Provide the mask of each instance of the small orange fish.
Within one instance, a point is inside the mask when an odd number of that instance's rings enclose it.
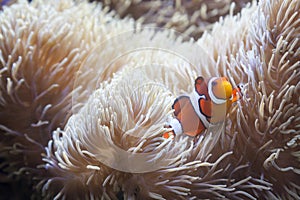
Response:
[[[164,133],[163,136],[165,138],[172,138],[176,135],[184,133],[187,135],[196,137],[204,131],[212,123],[221,122],[225,120],[226,114],[232,103],[238,101],[242,96],[241,89],[242,91],[242,85],[238,85],[238,87],[233,89],[232,86],[226,77],[214,77],[205,82],[203,77],[198,77],[195,81],[195,88],[191,94],[183,95],[179,96],[174,102],[172,107],[174,110],[174,118],[169,122],[168,126],[174,130]]]

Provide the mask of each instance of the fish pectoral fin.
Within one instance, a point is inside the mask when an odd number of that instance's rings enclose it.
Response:
[[[206,100],[204,99],[200,99],[199,102],[199,109],[202,114],[207,118],[210,118],[212,113],[212,105],[211,101]]]

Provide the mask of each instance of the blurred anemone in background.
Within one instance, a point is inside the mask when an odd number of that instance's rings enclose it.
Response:
[[[123,17],[130,16],[144,24],[151,25],[158,27],[171,28],[191,37],[198,39],[204,32],[212,29],[214,23],[218,21],[220,18],[229,14],[236,14],[240,12],[242,8],[246,6],[252,0],[226,0],[222,1],[218,0],[199,0],[195,1],[169,0],[163,1],[159,0],[149,1],[134,0],[130,1],[122,0],[97,0],[117,12],[119,16]]]
[[[234,1],[112,1],[93,2],[66,0],[52,2],[39,0],[30,2],[1,1],[0,22],[0,186],[1,199],[25,198],[64,199],[212,199],[220,198],[235,199],[300,199],[300,149],[299,145],[300,135],[300,82],[300,47],[300,2],[296,0],[267,0],[258,2]],[[161,136],[167,129],[164,125],[172,115],[172,103],[179,94],[192,92],[195,78],[200,75],[204,77],[226,76],[234,86],[241,82],[245,84],[245,95],[229,112],[225,123],[210,128],[205,131],[203,140],[195,145],[192,138],[183,135],[172,140],[166,140]]]

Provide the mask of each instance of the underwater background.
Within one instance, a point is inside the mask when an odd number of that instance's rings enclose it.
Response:
[[[0,199],[221,199],[300,199],[300,125],[300,77],[300,16],[300,4],[299,0],[223,1],[157,1],[116,1],[112,0],[98,1],[78,1],[74,0],[46,1],[42,0],[24,1],[0,1]],[[213,123],[201,133],[201,139],[188,136],[184,134],[167,139],[162,136],[171,129],[165,124],[176,116],[171,107],[178,96],[193,93],[195,80],[199,75],[208,81],[212,77],[226,77],[234,89],[240,82],[244,84],[242,97],[225,112],[223,107],[219,110],[226,118],[220,123]]]

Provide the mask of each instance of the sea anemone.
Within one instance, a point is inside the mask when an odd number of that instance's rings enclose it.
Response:
[[[54,3],[38,1],[29,4],[24,1],[5,8],[0,14],[1,108],[0,113],[1,143],[1,172],[9,183],[16,177],[32,186],[32,195],[45,198],[112,199],[213,199],[217,198],[238,199],[242,198],[281,199],[300,198],[299,164],[300,114],[299,110],[300,40],[300,2],[296,0],[267,0],[247,6],[237,15],[231,14],[215,23],[211,31],[204,33],[197,42],[171,30],[142,27],[140,23],[127,18],[120,19],[98,4],[82,3],[65,0]],[[192,92],[194,79],[200,75],[207,78],[214,76],[226,76],[234,86],[239,83],[245,83],[244,97],[230,109],[225,122],[208,128],[200,141],[195,143],[193,138],[183,135],[170,139],[164,139],[161,135],[169,129],[164,125],[173,116],[172,103],[179,94]]]
[[[72,1],[52,2],[32,2],[22,1],[9,7],[4,6],[0,19],[0,64],[1,68],[0,81],[0,102],[1,156],[1,173],[5,178],[2,182],[9,182],[6,177],[25,179],[28,175],[36,172],[38,176],[44,172],[38,166],[43,163],[41,154],[51,137],[51,132],[59,127],[63,128],[70,114],[73,89],[79,92],[80,88],[73,88],[75,74],[88,53],[98,43],[126,28],[132,29],[133,23],[131,19],[119,21],[98,4],[76,3]],[[71,13],[76,13],[78,18],[74,19]],[[29,177],[30,183],[34,179]]]
[[[96,0],[116,11],[120,17],[130,16],[139,21],[147,25],[151,24],[163,28],[171,28],[177,31],[194,38],[197,39],[203,34],[203,32],[211,29],[214,23],[218,21],[220,17],[230,14],[240,12],[241,10],[251,0],[210,0],[188,1],[168,1],[154,0],[150,1],[128,0]]]

